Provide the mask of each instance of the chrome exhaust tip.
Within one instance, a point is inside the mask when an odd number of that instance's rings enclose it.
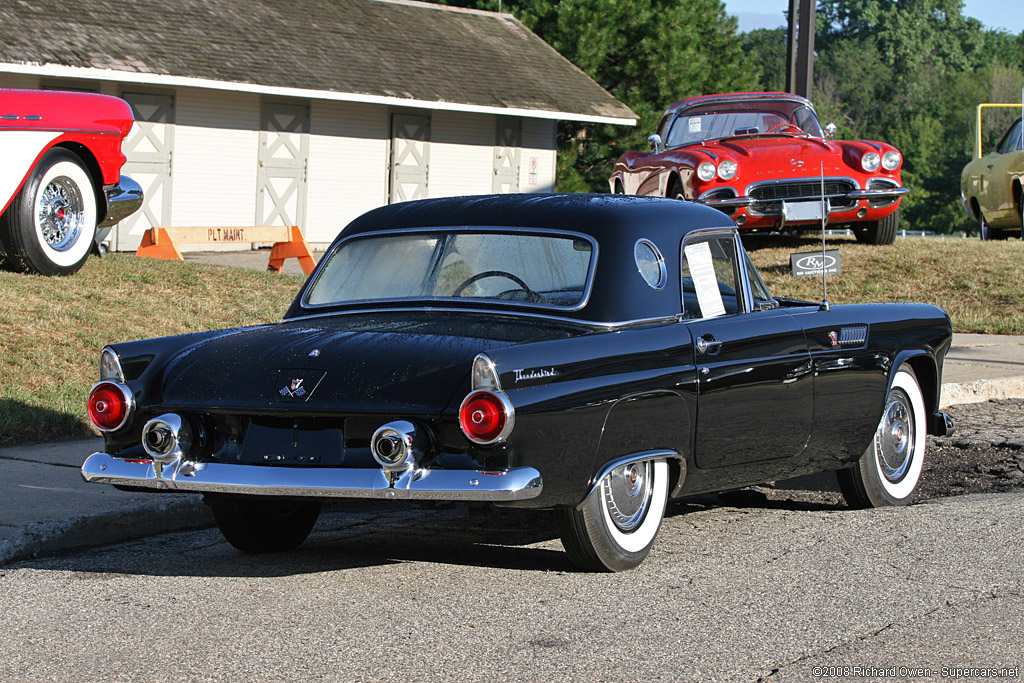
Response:
[[[387,423],[376,430],[371,439],[371,452],[375,460],[383,469],[393,472],[399,472],[417,467],[425,452],[429,441],[425,430],[419,429],[413,424],[407,421],[400,420]]]
[[[167,464],[183,457],[191,450],[193,442],[193,431],[188,421],[181,416],[173,413],[167,413],[159,416],[148,421],[142,429],[142,444],[147,454],[156,461]]]

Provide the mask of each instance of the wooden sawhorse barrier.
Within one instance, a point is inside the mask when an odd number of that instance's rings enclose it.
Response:
[[[297,258],[303,271],[307,276],[313,271],[315,264],[312,252],[297,226],[250,226],[246,227],[154,227],[147,230],[136,253],[136,257],[185,260],[175,244],[273,243],[267,269],[271,272],[281,272],[285,258]]]

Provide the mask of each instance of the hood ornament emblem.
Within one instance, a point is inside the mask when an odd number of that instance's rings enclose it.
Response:
[[[305,388],[303,388],[303,378],[296,378],[291,380],[289,384],[279,390],[280,395],[290,398],[294,398],[301,397],[307,393]]]
[[[800,159],[792,158],[789,162],[791,166],[799,167],[803,166],[805,162],[804,161]]]

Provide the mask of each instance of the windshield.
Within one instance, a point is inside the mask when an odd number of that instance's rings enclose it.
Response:
[[[812,108],[799,102],[774,99],[727,102],[708,102],[688,108],[678,114],[670,124],[667,134],[662,134],[668,148],[698,143],[708,140],[747,135],[762,135],[766,133],[785,135],[809,135],[815,137],[823,137],[821,127]]]
[[[374,300],[417,299],[481,299],[506,302],[516,302],[563,308],[573,308],[583,303],[593,264],[594,246],[586,238],[569,235],[474,231],[470,229],[463,232],[416,232],[400,234],[378,234],[350,239],[334,251],[306,295],[305,304],[312,306],[334,305]]]

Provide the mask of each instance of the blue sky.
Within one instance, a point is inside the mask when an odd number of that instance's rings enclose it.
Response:
[[[773,28],[785,25],[785,13],[788,9],[789,0],[723,0],[728,13],[738,17],[740,31],[747,31],[758,28]],[[963,14],[979,19],[985,26],[992,28],[1003,28],[1017,35],[1024,30],[1024,13],[1021,9],[1021,0],[965,0]]]

